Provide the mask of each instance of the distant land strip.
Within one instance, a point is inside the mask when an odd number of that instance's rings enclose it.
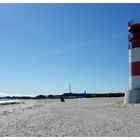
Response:
[[[64,93],[60,95],[43,95],[43,94],[35,96],[36,97],[26,96],[8,96],[0,97],[0,99],[59,99],[63,98],[68,99],[85,98],[90,98],[105,97],[124,97],[125,93]]]

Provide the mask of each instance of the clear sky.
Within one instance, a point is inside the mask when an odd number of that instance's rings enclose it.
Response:
[[[72,92],[82,92],[86,90],[91,93],[96,92],[125,92],[129,87],[128,49],[128,42],[127,38],[128,34],[127,27],[129,20],[140,17],[140,4],[0,4],[0,89],[1,95],[4,93],[11,93],[30,94],[34,95],[41,94],[56,94],[68,92],[68,84],[71,83],[72,87]]]

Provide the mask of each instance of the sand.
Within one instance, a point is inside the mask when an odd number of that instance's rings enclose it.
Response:
[[[69,99],[64,102],[60,102],[60,100],[51,100],[47,99],[43,100],[24,100],[21,104],[5,105],[0,105],[0,136],[3,137],[50,137],[63,136],[67,137],[71,136],[77,136],[84,137],[89,136],[96,137],[98,136],[102,137],[109,136],[107,137],[114,136],[140,136],[140,104],[135,104],[123,105],[123,98],[92,98],[88,99],[84,99]]]

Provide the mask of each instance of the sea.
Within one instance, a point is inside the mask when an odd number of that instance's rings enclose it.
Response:
[[[10,99],[0,99],[0,104],[4,104],[9,103],[7,104],[13,103],[20,102],[20,100]]]

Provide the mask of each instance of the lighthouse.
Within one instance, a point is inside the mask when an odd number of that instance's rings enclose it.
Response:
[[[128,49],[129,53],[129,89],[125,94],[124,103],[140,103],[140,19],[135,19],[128,22],[128,29],[129,35],[128,34],[129,51]]]

